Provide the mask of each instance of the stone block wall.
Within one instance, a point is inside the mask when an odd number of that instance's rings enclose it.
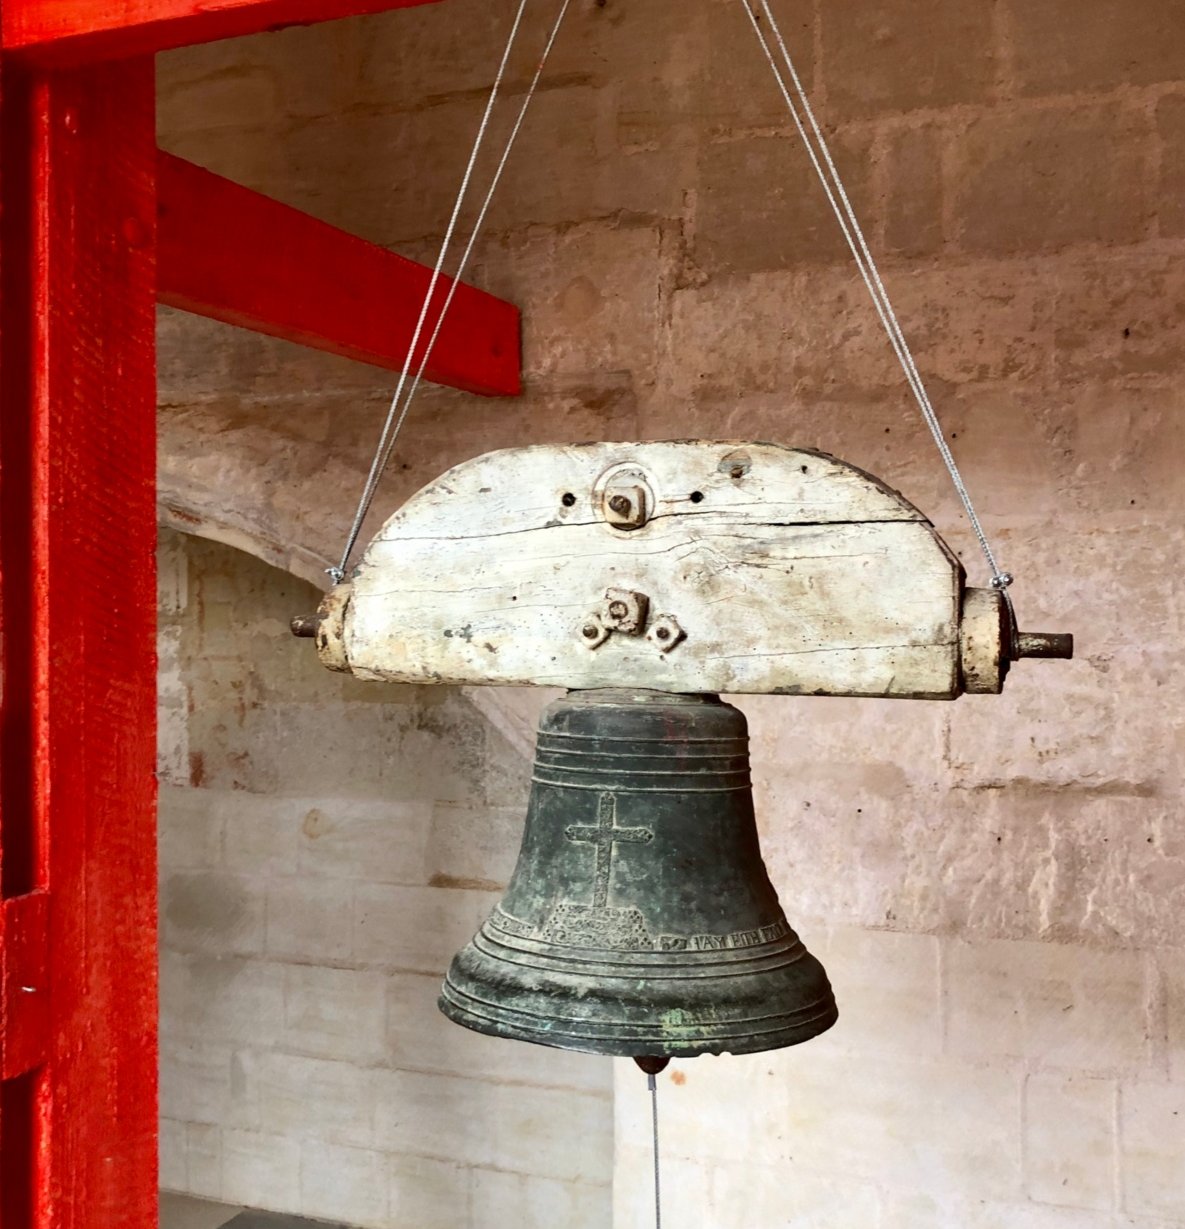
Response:
[[[611,1068],[608,1060],[561,1056],[467,1033],[438,1016],[435,998],[450,957],[476,931],[512,870],[521,825],[526,763],[456,691],[361,685],[322,670],[310,645],[287,634],[287,619],[317,601],[311,586],[232,549],[165,530],[160,547],[162,1185],[167,1189],[375,1229],[404,1224],[443,1229],[565,1225],[596,1229],[609,1223],[612,1152]]]
[[[1185,827],[1182,817],[1182,588],[1185,324],[1185,20],[1170,1],[1024,0],[774,0],[956,453],[1006,567],[1025,626],[1077,634],[1074,663],[1021,663],[1003,695],[942,704],[743,699],[752,722],[764,850],[789,914],[831,969],[844,1018],[830,1037],[770,1058],[689,1063],[662,1081],[669,1220],[693,1227],[817,1225],[826,1229],[1174,1229],[1185,1224]],[[818,447],[877,473],[924,509],[982,584],[975,544],[764,70],[739,0],[578,0],[482,241],[472,280],[525,306],[527,394],[508,403],[429,389],[413,411],[378,507],[383,512],[450,464],[491,448],[549,440],[740,436]],[[441,4],[162,57],[162,142],[178,152],[418,259],[433,253],[513,6],[508,0],[445,0]],[[171,315],[162,324],[162,485],[166,516],[215,509],[223,537],[255,534],[283,564],[310,576],[334,551],[391,386],[383,375]],[[618,1076],[615,1226],[633,1229],[650,1215],[642,1086],[626,1069]],[[531,5],[533,39],[511,71],[510,95],[519,97],[543,33],[544,5]]]

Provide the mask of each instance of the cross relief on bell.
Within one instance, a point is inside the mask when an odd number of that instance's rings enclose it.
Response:
[[[546,709],[540,724],[536,767],[519,861],[505,897],[472,942],[455,958],[442,992],[441,1009],[457,1022],[484,1032],[568,1048],[620,1055],[685,1056],[708,1052],[761,1050],[805,1040],[832,1025],[837,1015],[826,975],[787,924],[760,857],[752,803],[744,716],[714,697],[606,690],[573,694]]]

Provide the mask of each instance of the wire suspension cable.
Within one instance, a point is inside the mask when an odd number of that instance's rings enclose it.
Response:
[[[655,1219],[656,1229],[661,1229],[662,1224],[661,1201],[660,1165],[657,1082],[656,1074],[648,1073],[648,1087],[651,1099],[654,1177]]]
[[[472,253],[513,148],[523,124],[571,1],[563,0],[541,57],[512,127],[487,191],[479,210],[464,251],[424,352],[419,363],[380,464],[380,475],[386,468],[398,434],[402,427],[413,399],[420,385],[427,365]]]
[[[863,231],[769,2],[758,0],[777,44],[786,72],[779,66],[773,48],[761,25],[761,19],[748,0],[741,0],[798,132],[841,229],[916,402],[933,437],[989,567],[992,587],[1001,592],[1008,609],[1014,638],[1017,626],[1008,587],[1014,578],[1000,568],[943,431]],[[797,105],[787,81],[787,76],[797,98]]]
[[[347,571],[349,560],[414,397],[418,389],[497,188],[532,101],[571,0],[564,0],[517,116],[508,137],[456,271],[418,364],[415,357],[458,222],[518,35],[528,0],[520,0],[464,173],[399,378],[339,565],[326,570],[335,583],[340,583]]]
[[[387,449],[405,385],[443,267],[504,77],[522,22],[527,0],[520,0],[486,104],[430,279],[399,378],[351,527],[340,565],[326,570],[336,584],[344,578],[352,551],[381,476],[383,466],[382,461]]]

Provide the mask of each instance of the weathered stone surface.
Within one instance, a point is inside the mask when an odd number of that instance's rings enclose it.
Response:
[[[997,255],[1054,250],[1076,243],[1136,243],[1147,237],[1152,211],[1145,178],[1150,128],[1142,115],[1113,104],[1088,108],[1053,107],[1021,112],[1011,116],[992,115],[971,121],[958,145],[956,210],[959,247],[970,253]]]
[[[1114,1229],[1118,1223],[1125,1229],[1159,1229],[1158,1224],[1126,1219],[1117,1222],[1110,1213],[1097,1213],[1030,1203],[987,1201],[942,1200],[928,1195],[910,1195],[893,1192],[886,1195],[882,1208],[880,1229],[944,1229],[955,1224],[964,1229]]]
[[[851,260],[846,241],[796,133],[756,136],[702,146],[699,156],[698,187],[694,215],[694,261],[705,274],[733,276],[823,262]],[[834,156],[859,216],[868,204],[869,141],[865,133],[844,131],[833,143]]]
[[[1185,310],[1182,305],[1185,277],[1178,263],[1152,253],[1124,260],[1109,252],[1057,270],[1054,320],[1057,379],[1071,385],[1077,380],[1114,380],[1151,385],[1157,376],[1164,377],[1178,371],[1185,355]]]
[[[365,1229],[384,1229],[388,1223],[387,1172],[388,1157],[380,1152],[305,1141],[301,1146],[299,1195],[302,1207],[309,1216],[348,1217],[349,1223]]]
[[[605,1095],[393,1070],[377,1074],[376,1140],[390,1153],[448,1158],[482,1168],[490,1168],[585,1184],[606,1182],[610,1176],[610,1157],[606,1149],[581,1147],[576,1142],[601,1138],[611,1130],[613,1110],[610,1098]],[[560,1120],[567,1124],[563,1132],[553,1129]],[[500,1124],[497,1130],[488,1130],[490,1121]]]
[[[1138,951],[1111,952],[1052,944],[1016,943],[997,940],[977,943],[954,942],[944,947],[944,972],[946,988],[946,1048],[951,1055],[1023,1059],[1048,1068],[1103,1075],[1140,1073],[1153,1067],[1155,1055],[1147,1033],[1153,993],[1148,959]]]
[[[1165,999],[1165,1014],[1168,1067],[1171,1078],[1185,1084],[1185,949],[1168,949],[1159,955],[1159,971]]]
[[[1181,1142],[1185,1115],[1185,1084],[1136,1083],[1124,1085],[1121,1091],[1120,1111],[1121,1167],[1123,1206],[1126,1211],[1178,1221],[1185,1217],[1185,1194],[1179,1181],[1180,1171],[1174,1160]]]
[[[867,291],[853,269],[841,265],[834,270],[763,274],[679,291],[672,300],[670,382],[683,397],[736,403],[762,393],[782,412],[779,434],[797,444],[807,440],[800,432],[826,428],[840,449],[880,447],[884,429],[912,432],[921,420]],[[1051,289],[1018,265],[1001,269],[978,266],[925,270],[889,267],[883,274],[916,361],[945,420],[951,413],[950,387],[974,386],[978,392],[1000,380],[1014,397],[1018,382],[1047,378],[1052,362],[1054,300]],[[930,463],[933,444],[920,434],[915,449]],[[694,338],[712,336],[712,346],[696,351]],[[690,351],[696,362],[676,361]]]
[[[1104,1210],[1112,1209],[1115,1195],[1116,1141],[1114,1137],[1118,1090],[1112,1081],[1062,1077],[1032,1076],[1025,1084],[1026,1188],[1030,1198],[1041,1203]]]
[[[473,1201],[471,1172],[462,1166],[433,1160],[420,1156],[393,1156],[387,1160],[387,1170],[389,1201],[388,1224],[410,1223],[430,1229],[449,1229],[460,1224],[475,1224],[478,1210]]]
[[[1156,110],[1157,132],[1162,144],[1161,169],[1158,198],[1161,234],[1178,238],[1185,234],[1185,97],[1175,94],[1162,98]]]
[[[937,6],[921,0],[876,0],[867,4],[822,6],[820,13],[823,79],[828,112],[867,115],[885,111],[933,108],[980,101],[990,96],[995,77],[991,9],[976,0],[955,0]]]
[[[567,1183],[486,1169],[475,1169],[472,1174],[474,1203],[478,1208],[500,1208],[517,1229],[552,1229],[561,1225],[569,1229],[601,1229],[610,1222],[612,1210],[612,1188],[610,1184]]]
[[[927,1189],[979,1199],[1017,1198],[1021,1187],[1020,1144],[1015,1128],[1020,1112],[1020,1083],[1014,1072],[921,1060],[854,1059],[809,1044],[752,1061],[726,1057],[679,1066],[680,1084],[667,1072],[662,1078],[667,1146],[673,1155],[710,1158],[726,1167],[769,1166],[898,1186],[924,1185]],[[645,1083],[630,1079],[628,1069],[619,1068],[617,1095],[638,1102],[645,1096]],[[625,1134],[625,1148],[644,1146],[646,1123],[636,1114],[637,1134]],[[760,1119],[747,1111],[757,1096],[765,1109]]]
[[[483,285],[513,301],[529,300],[532,306],[524,318],[525,343],[535,381],[560,377],[586,381],[590,390],[610,399],[615,393],[612,373],[653,372],[662,338],[662,321],[659,297],[662,233],[652,226],[622,226],[612,228],[580,226],[557,231],[536,231],[491,242],[483,250],[481,272]]]
[[[934,124],[905,128],[890,134],[881,165],[889,183],[885,207],[885,250],[910,258],[921,258],[940,251],[944,242],[944,212],[945,206],[942,164],[946,134]]]
[[[1180,61],[1177,54],[1180,12],[1172,0],[1143,0],[1139,6],[1128,9],[1101,3],[1077,4],[1067,0],[1028,4],[1020,0],[1008,0],[1005,9],[1012,51],[1012,65],[1025,93],[1094,93],[1123,84],[1140,85],[1175,79],[1180,75]]]

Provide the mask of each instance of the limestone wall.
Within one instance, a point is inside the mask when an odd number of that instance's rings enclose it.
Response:
[[[854,0],[777,2],[952,443],[1007,568],[1025,625],[1077,633],[1075,663],[1022,663],[1004,694],[945,705],[805,700],[744,701],[753,722],[765,854],[790,916],[830,968],[844,1018],[831,1036],[780,1056],[690,1063],[662,1080],[671,1223],[839,1229],[1164,1229],[1185,1224],[1185,828],[1181,815],[1182,364],[1185,359],[1185,23],[1170,1]],[[985,576],[957,504],[760,63],[739,0],[578,0],[480,249],[474,281],[525,306],[527,395],[497,403],[432,389],[414,411],[379,507],[387,510],[442,467],[492,447],[543,440],[733,436],[820,447],[879,474],[927,511],[981,583]],[[405,253],[426,258],[442,225],[512,7],[502,0],[446,0],[442,4],[162,57],[162,140],[169,148]],[[310,575],[333,552],[391,384],[385,375],[169,315],[162,327],[162,488],[167,515],[273,544],[277,561]],[[616,1229],[649,1223],[644,1106],[638,1077],[623,1070],[617,1094]],[[535,52],[526,48],[511,77],[517,97]]]
[[[451,954],[471,937],[508,879],[516,849],[527,763],[456,690],[366,686],[322,670],[308,642],[292,640],[286,620],[317,600],[313,588],[231,548],[164,531],[161,546],[161,920],[162,1184],[164,1188],[374,1229],[395,1225],[599,1229],[609,1222],[612,1133],[611,1064],[499,1043],[447,1024],[434,1005]]]

